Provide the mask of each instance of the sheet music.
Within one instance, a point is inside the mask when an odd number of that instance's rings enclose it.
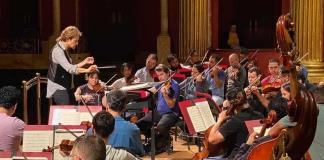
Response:
[[[87,121],[92,122],[93,117],[91,116],[89,112],[81,112],[79,113],[80,115],[79,119],[80,123],[79,124],[83,121]],[[97,114],[95,113],[97,112],[92,112],[93,115]]]
[[[211,111],[209,105],[207,101],[202,101],[204,102],[197,102],[195,103],[200,113],[205,125],[206,129],[208,129],[208,128],[216,123]]]
[[[206,127],[203,119],[197,107],[198,106],[190,106],[192,107],[187,107],[187,110],[192,123],[195,130],[197,132],[205,131],[206,129]]]
[[[23,138],[23,149],[21,149],[25,152],[33,152],[31,151],[41,152],[42,150],[43,149],[48,147],[46,146],[53,146],[53,132],[52,130],[48,131],[40,131],[34,130],[36,131],[24,131]]]
[[[259,127],[253,127],[253,131],[257,133],[260,133],[262,129],[262,126],[257,126]],[[267,128],[265,132],[264,136],[267,136],[270,129],[271,128]]]
[[[55,139],[54,146],[59,145],[63,139],[65,139],[73,141],[77,138],[75,137],[70,133],[67,130],[63,129],[57,129],[55,132]],[[55,151],[54,149],[54,159],[57,160],[67,160],[70,158],[68,157],[64,157],[58,152],[60,151],[56,149]],[[70,129],[70,131],[71,131],[77,135],[78,136],[80,136],[84,134],[86,132],[82,129]]]
[[[50,125],[59,125],[57,124],[61,123],[65,125],[78,125],[80,124],[79,120],[80,120],[79,116],[80,116],[76,109],[56,109],[53,111],[52,124]]]

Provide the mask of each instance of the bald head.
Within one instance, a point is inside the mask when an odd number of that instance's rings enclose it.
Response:
[[[229,62],[231,66],[235,65],[239,65],[239,58],[238,54],[233,53],[233,55],[232,53],[229,57]]]

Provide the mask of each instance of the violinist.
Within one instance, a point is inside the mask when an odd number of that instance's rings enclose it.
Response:
[[[259,91],[257,92],[261,93],[260,86],[261,88],[260,79],[257,78],[260,78],[261,74],[258,68],[254,67],[248,70],[248,80],[249,84],[248,87],[244,88],[247,98],[247,101],[251,107],[253,109],[258,112],[259,112],[265,116],[266,118],[268,111],[266,110],[268,109],[264,107],[255,94],[252,93],[255,91]],[[251,83],[256,83],[254,84]]]
[[[194,64],[198,63],[202,63],[201,62],[199,59],[199,54],[198,53],[195,49],[191,49],[189,52],[189,59],[188,64],[191,68]]]
[[[135,76],[135,77],[139,79],[139,82],[154,82],[155,72],[155,70],[154,70],[157,64],[158,58],[156,54],[149,54],[147,58],[146,57],[146,62],[145,67],[142,68],[136,71]]]
[[[266,77],[261,81],[261,85],[264,86],[268,84],[274,84],[278,83],[279,89],[281,84],[280,77],[280,73],[279,60],[274,58],[270,59],[269,60],[268,67],[270,75]]]
[[[121,67],[121,73],[123,76],[122,78],[118,79],[109,86],[111,88],[114,90],[119,89],[125,86],[130,85],[133,83],[137,82],[139,80],[137,79],[136,79],[133,72],[134,72],[134,68],[132,64],[128,63],[123,63]]]
[[[229,108],[233,109],[234,113],[232,116],[228,115],[226,109],[220,113],[216,123],[211,130],[208,138],[208,142],[215,145],[224,142],[227,147],[224,155],[221,156],[224,158],[228,158],[230,159],[234,157],[238,150],[240,145],[245,142],[248,136],[248,131],[245,125],[245,121],[259,119],[264,118],[261,114],[252,110],[246,101],[246,96],[244,90],[238,87],[228,91],[226,95],[226,99],[223,104],[223,107]]]
[[[157,102],[156,100],[157,109],[152,114],[152,111],[148,112],[144,117],[137,121],[137,125],[144,134],[148,137],[150,137],[150,130],[152,126],[152,116],[154,113],[154,120],[157,125],[156,146],[156,153],[164,152],[167,147],[166,146],[170,144],[172,140],[169,133],[170,128],[176,124],[179,119],[180,110],[178,104],[180,93],[180,87],[178,83],[174,80],[170,78],[170,69],[165,65],[159,64],[155,69],[157,75],[160,82],[165,82],[149,89],[153,93],[157,94]]]
[[[94,71],[85,75],[87,82],[87,83],[83,85],[78,87],[74,93],[76,101],[80,103],[80,102],[84,101],[86,105],[102,105],[102,100],[104,96],[104,92],[105,84],[99,81],[99,71],[97,70],[95,71]]]
[[[236,54],[234,53],[230,55],[229,58],[230,67],[226,69],[225,74],[226,72],[227,80],[227,90],[231,90],[232,88],[239,87],[243,88],[245,83],[246,76],[246,72],[244,68],[244,67],[239,64],[239,56]]]
[[[1,120],[0,127],[0,150],[5,151],[19,151],[20,149],[19,145],[20,146],[23,136],[24,128],[25,124],[23,121],[16,117],[12,117],[15,112],[17,108],[17,104],[19,101],[21,92],[16,87],[10,86],[5,86],[1,88],[0,89],[0,122]]]
[[[49,63],[47,88],[47,92],[46,97],[48,98],[53,97],[54,104],[61,105],[70,105],[73,95],[72,89],[73,76],[82,73],[87,73],[91,72],[97,68],[97,66],[92,64],[94,64],[94,57],[87,57],[81,62],[77,64],[72,64],[72,59],[68,51],[70,49],[75,49],[78,44],[81,33],[77,27],[73,26],[68,26],[62,31],[61,35],[57,38],[57,42],[50,52],[49,57]],[[83,67],[87,65],[91,65],[90,67],[86,68]]]
[[[209,89],[209,83],[206,79],[203,74],[204,72],[204,68],[202,64],[200,63],[196,63],[198,64],[194,64],[192,68],[191,77],[186,78],[185,80],[180,83],[180,87],[184,94],[184,99],[192,99],[197,98],[196,93],[196,92],[207,93],[208,93]]]
[[[222,104],[224,100],[224,88],[225,80],[226,76],[224,71],[218,66],[214,66],[221,60],[221,57],[219,55],[213,54],[209,57],[209,69],[213,68],[212,69],[209,73],[206,74],[206,78],[209,83],[209,89],[211,92],[213,100],[219,105],[223,105]]]

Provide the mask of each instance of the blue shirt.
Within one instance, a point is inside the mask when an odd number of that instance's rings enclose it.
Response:
[[[124,149],[131,153],[135,155],[142,155],[145,153],[141,140],[140,135],[140,131],[138,127],[136,125],[132,124],[121,117],[117,116],[116,118],[115,116],[115,128],[111,135],[109,136],[108,140],[108,144],[115,148],[120,149]],[[93,128],[90,128],[87,133],[91,135],[92,133],[93,135],[92,129]]]
[[[157,108],[157,112],[161,114],[161,115],[166,113],[175,112],[177,115],[179,112],[179,108],[178,104],[180,93],[180,87],[178,83],[174,80],[172,78],[171,83],[171,85],[169,97],[172,99],[176,98],[176,102],[174,106],[168,106],[164,98],[162,93],[159,90],[158,93]],[[163,84],[160,84],[154,87],[157,89],[161,87],[160,86]]]
[[[213,79],[209,73],[207,76],[207,78],[206,78],[210,85],[209,88],[210,92],[211,90],[212,95],[218,96],[224,98],[224,86],[226,75],[224,71],[220,70],[218,73],[218,77],[221,81],[222,79],[222,85],[219,87],[217,87],[215,82],[214,77]]]

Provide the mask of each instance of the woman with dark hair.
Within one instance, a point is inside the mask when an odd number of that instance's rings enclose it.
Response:
[[[194,64],[192,68],[191,77],[186,78],[183,82],[180,83],[180,87],[182,91],[183,90],[185,97],[183,98],[188,99],[196,98],[196,92],[207,93],[208,93],[209,89],[209,84],[207,80],[203,76],[204,68],[202,64],[200,63],[196,63],[198,64]]]
[[[121,67],[121,73],[123,76],[122,78],[118,79],[111,85],[110,86],[113,90],[119,89],[125,86],[132,84],[136,79],[134,76],[134,68],[132,64],[128,63],[123,63]]]

